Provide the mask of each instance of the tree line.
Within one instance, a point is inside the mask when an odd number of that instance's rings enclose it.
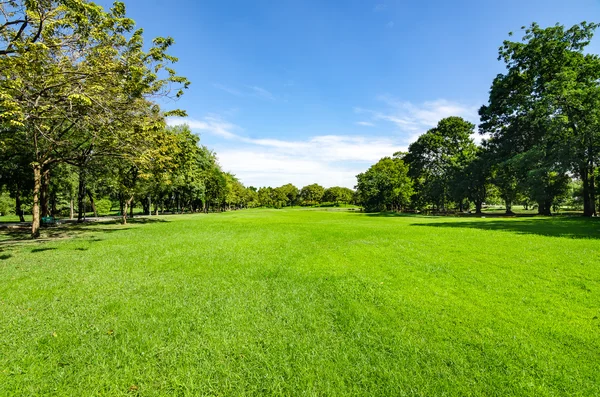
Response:
[[[187,115],[182,109],[164,110],[159,103],[179,98],[191,83],[172,68],[178,60],[168,53],[174,39],[160,36],[147,43],[142,32],[126,14],[123,2],[117,2],[108,10],[85,0],[0,0],[0,189],[0,208],[8,194],[21,221],[26,210],[32,214],[31,235],[38,237],[42,217],[62,214],[82,220],[86,213],[104,214],[116,205],[125,224],[136,206],[146,213],[219,211],[236,208],[357,203],[369,210],[481,210],[484,203],[496,197],[504,201],[508,213],[515,202],[536,205],[540,214],[548,214],[570,196],[580,203],[586,216],[595,216],[598,198],[596,180],[598,174],[600,103],[600,58],[585,51],[598,25],[585,22],[567,29],[559,25],[543,29],[535,24],[526,29],[521,41],[504,41],[498,57],[506,63],[506,72],[497,76],[491,86],[488,104],[480,108],[482,143],[478,146],[472,139],[476,126],[458,117],[445,118],[410,145],[407,152],[384,158],[357,177],[356,191],[342,187],[324,188],[316,183],[299,189],[290,183],[276,188],[245,187],[234,175],[221,169],[214,152],[203,146],[187,126],[168,127],[167,117]]]
[[[290,184],[275,188],[247,188],[232,174],[219,167],[215,153],[199,143],[199,138],[186,126],[168,127],[165,120],[170,116],[186,116],[185,110],[163,110],[158,102],[179,98],[190,83],[186,78],[178,75],[172,66],[179,60],[168,53],[174,39],[160,36],[146,44],[142,29],[136,28],[133,20],[127,17],[124,3],[116,1],[109,10],[85,0],[0,0],[0,133],[0,208],[6,212],[15,212],[23,222],[25,212],[32,214],[32,236],[38,237],[42,218],[59,215],[83,220],[87,212],[103,216],[116,206],[124,224],[134,213],[132,209],[141,207],[144,213],[215,211],[261,206],[272,207],[319,204],[324,199],[333,203],[350,202],[353,198],[351,189],[335,187],[327,189],[315,184],[299,189]],[[7,194],[12,202],[11,208],[6,208]]]
[[[599,24],[583,22],[568,29],[560,25],[544,28],[534,23],[529,27],[523,27],[524,33],[521,41],[505,40],[499,51],[499,59],[506,64],[506,72],[496,76],[491,85],[488,103],[479,109],[480,122],[478,132],[484,138],[478,146],[471,137],[475,132],[475,125],[459,117],[445,118],[410,145],[407,152],[384,158],[357,177],[357,200],[369,210],[428,210],[441,211],[473,209],[478,214],[487,201],[501,199],[510,215],[514,204],[536,206],[539,214],[548,215],[566,203],[581,207],[585,216],[595,216],[598,203],[598,187],[596,183],[600,153],[600,57],[584,52]]]

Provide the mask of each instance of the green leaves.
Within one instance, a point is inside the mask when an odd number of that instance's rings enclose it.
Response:
[[[524,34],[521,41],[505,41],[499,52],[499,56],[507,65],[507,72],[498,76],[493,82],[488,105],[482,107],[479,112],[481,119],[480,132],[489,134],[490,138],[486,145],[496,164],[505,164],[513,159],[515,174],[511,177],[519,180],[520,190],[538,202],[540,208],[547,213],[555,197],[561,194],[557,186],[566,186],[564,182],[556,183],[552,181],[566,181],[568,172],[580,176],[584,181],[594,174],[597,165],[600,149],[597,144],[600,121],[598,110],[600,106],[600,60],[597,55],[583,54],[599,24],[583,22],[568,29],[559,24],[544,29],[535,23],[524,29]],[[595,211],[592,198],[588,196],[586,213],[591,214]],[[594,187],[589,186],[585,191],[592,192]],[[536,158],[535,162],[520,160]],[[506,191],[507,197],[513,195]]]

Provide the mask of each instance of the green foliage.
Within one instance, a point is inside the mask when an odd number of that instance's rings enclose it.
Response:
[[[497,164],[503,164],[500,174],[511,168],[510,175],[501,175],[503,186],[516,185],[520,191],[538,203],[540,213],[548,214],[566,188],[569,172],[581,177],[584,188],[584,212],[588,215],[595,214],[594,184],[592,176],[596,170],[600,152],[598,133],[600,125],[600,58],[596,55],[584,53],[598,24],[584,22],[567,29],[559,24],[544,29],[535,23],[525,29],[522,41],[505,41],[499,52],[499,58],[505,62],[508,72],[498,75],[493,81],[488,105],[482,107],[479,112],[482,120],[480,131],[491,135],[487,145]],[[506,191],[505,196],[511,196],[512,192]],[[515,180],[509,183],[507,176]]]
[[[402,158],[397,156],[393,158],[385,157],[371,167],[364,173],[357,175],[357,184],[356,188],[360,203],[369,211],[401,210],[409,205],[411,196],[413,193],[413,184],[408,175],[408,167]]]
[[[323,196],[325,192],[325,188],[316,183],[310,185],[304,186],[301,190],[299,195],[302,201],[302,205],[308,206],[311,205],[315,205],[321,203]]]
[[[111,200],[104,198],[95,202],[96,209],[98,213],[99,216],[107,215],[109,214],[112,208],[112,204]]]
[[[336,186],[326,189],[322,198],[322,202],[337,203],[335,204],[343,203],[347,204],[353,202],[354,192],[352,189]]]
[[[408,153],[404,157],[404,161],[409,165],[409,174],[414,182],[415,192],[414,202],[417,207],[425,207],[432,204],[439,209],[445,210],[448,204],[462,202],[469,194],[468,187],[459,182],[465,179],[464,172],[477,155],[477,148],[471,137],[474,132],[474,125],[459,117],[449,117],[441,120],[435,128],[429,130],[410,145]]]
[[[9,192],[3,191],[0,194],[0,213],[2,216],[9,215],[14,215],[15,213],[15,200],[10,197],[8,193]]]

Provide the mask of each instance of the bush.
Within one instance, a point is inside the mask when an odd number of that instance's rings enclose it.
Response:
[[[95,203],[96,209],[97,212],[99,216],[108,215],[110,212],[112,207],[112,203],[110,200],[106,199],[100,199]]]
[[[4,216],[5,215],[11,214],[11,215],[15,213],[15,200],[11,198],[7,192],[3,192],[0,196],[0,214]]]

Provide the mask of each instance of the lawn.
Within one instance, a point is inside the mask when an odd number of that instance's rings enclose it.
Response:
[[[339,210],[249,210],[219,214],[156,217],[128,225],[104,224],[50,228],[42,242],[18,241],[19,232],[4,233],[0,248],[0,395],[111,396],[233,395],[530,396],[600,396],[600,221],[575,218],[465,218],[375,215]]]

